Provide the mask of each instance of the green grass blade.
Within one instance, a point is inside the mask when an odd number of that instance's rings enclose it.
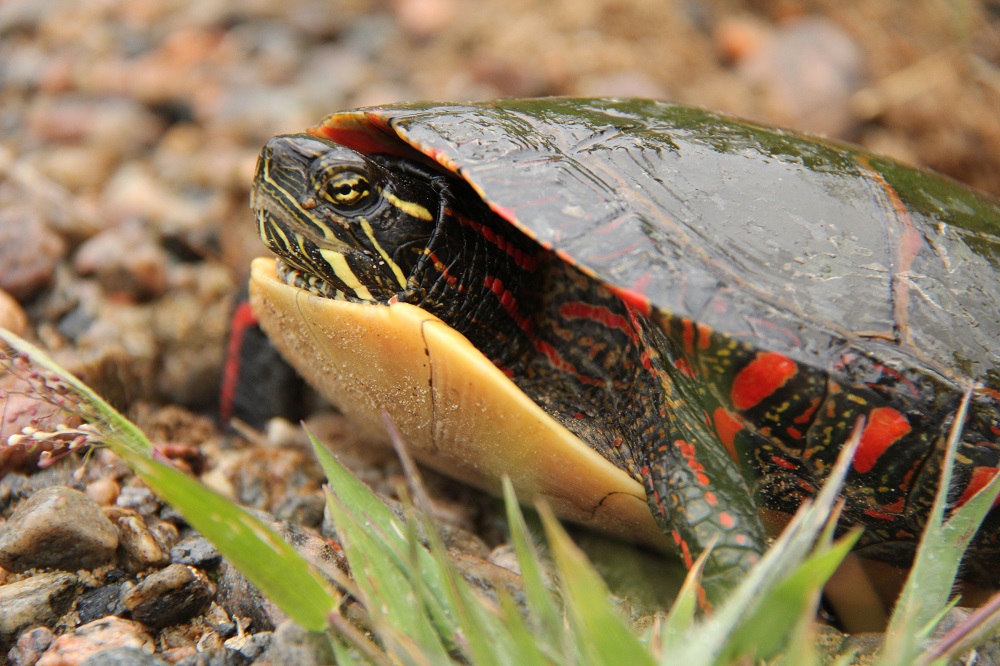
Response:
[[[533,543],[510,480],[505,477],[503,481],[503,492],[508,522],[511,534],[511,538],[520,567],[528,604],[533,612],[533,618],[539,625],[539,633],[546,636],[561,636],[563,628],[559,607],[547,586],[541,563],[541,557],[537,548]]]
[[[552,512],[544,505],[540,505],[539,511],[557,567],[562,589],[566,597],[567,611],[575,630],[575,640],[580,643],[585,663],[600,664],[628,664],[638,666],[645,664],[652,666],[653,660],[648,650],[639,640],[629,625],[612,605],[610,592],[593,567],[564,530]]]
[[[815,618],[816,607],[823,587],[860,537],[860,531],[856,531],[831,546],[821,545],[816,552],[773,587],[766,591],[762,602],[731,636],[722,657],[723,662],[745,654],[757,660],[770,658],[793,637],[789,629],[796,627],[803,617]]]
[[[385,557],[399,544],[390,544],[380,530],[370,528],[367,518],[358,516],[349,507],[359,498],[349,491],[340,497],[332,492],[328,494],[328,505],[360,594],[360,598],[372,621],[372,627],[395,656],[420,655],[411,662],[419,663],[424,657],[434,663],[445,663],[449,661],[448,650],[441,641],[441,637],[412,583],[414,573],[396,557]]]
[[[972,393],[971,388],[965,395],[954,417],[944,453],[938,491],[924,530],[917,553],[906,584],[900,596],[886,632],[886,643],[879,655],[879,666],[912,665],[922,649],[920,639],[929,635],[936,623],[935,619],[947,605],[962,557],[967,547],[1000,491],[1000,483],[996,477],[945,521],[944,518],[957,448]]]

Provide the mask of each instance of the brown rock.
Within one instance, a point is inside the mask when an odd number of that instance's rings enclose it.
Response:
[[[44,573],[11,584],[0,586],[0,647],[6,647],[20,631],[33,625],[45,625],[54,624],[57,618],[67,610],[79,581],[76,576],[66,573]]]
[[[216,588],[204,573],[192,567],[174,564],[149,576],[123,596],[122,601],[126,608],[131,611],[132,617],[153,628],[160,628],[185,621],[205,611],[209,606],[215,594]]]
[[[6,523],[0,527],[0,565],[12,571],[22,571],[32,568],[55,568],[70,571],[96,567],[111,561],[119,542],[117,532],[98,505],[81,492],[62,486],[54,486],[39,491],[17,507]]]
[[[134,647],[152,655],[154,648],[154,642],[139,623],[115,617],[109,617],[80,626],[70,633],[60,636],[38,662],[36,666],[77,666],[96,653],[118,647]]]
[[[63,239],[50,229],[41,214],[23,205],[0,209],[0,287],[19,301],[29,300],[52,282],[56,266],[67,252]]]

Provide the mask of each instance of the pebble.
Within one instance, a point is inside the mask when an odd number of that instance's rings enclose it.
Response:
[[[19,336],[23,337],[28,329],[28,317],[24,310],[15,298],[6,291],[0,288],[0,327],[5,328]]]
[[[203,612],[208,608],[216,592],[216,587],[204,573],[192,567],[178,564],[172,564],[150,575],[122,596],[122,604],[130,611],[133,618],[153,628],[160,628],[186,621]]]
[[[151,568],[158,568],[167,565],[170,561],[169,554],[162,549],[158,541],[150,531],[145,520],[135,511],[118,507],[111,507],[105,513],[115,526],[118,532],[121,564],[125,571],[131,573],[138,573]]]
[[[110,649],[123,647],[137,649],[151,654],[154,650],[154,642],[140,623],[116,617],[109,617],[76,627],[74,630],[58,637],[37,663],[37,666],[81,666],[88,658]]]
[[[168,662],[142,649],[129,646],[123,646],[101,651],[87,658],[82,662],[81,666],[168,666]]]
[[[197,654],[177,662],[176,666],[243,666],[250,663],[249,659],[237,651],[224,648],[215,648],[202,651]]]
[[[758,90],[763,94],[767,114],[775,123],[789,125],[832,136],[849,137],[855,132],[857,120],[851,108],[852,95],[860,89],[866,78],[866,64],[863,52],[852,36],[828,19],[821,17],[803,17],[774,28],[756,22],[736,19],[721,24],[717,38],[723,48],[736,60],[738,73],[749,88]]]
[[[76,611],[79,617],[79,621],[84,624],[101,619],[109,615],[120,615],[125,614],[126,610],[121,602],[122,593],[132,584],[122,582],[118,583],[107,584],[88,590],[81,595],[76,604]]]
[[[256,659],[265,654],[271,644],[272,636],[272,632],[263,631],[250,635],[236,636],[225,641],[226,648],[237,652],[251,661]]]
[[[82,276],[96,276],[105,290],[110,294],[124,294],[137,300],[147,300],[162,295],[167,289],[167,254],[143,227],[137,224],[124,224],[101,232],[84,243],[78,250],[73,261],[75,271]]]
[[[315,666],[334,663],[334,659],[328,638],[321,634],[307,631],[289,619],[279,624],[272,634],[268,656],[273,664],[295,664],[299,666]]]
[[[41,656],[50,646],[55,639],[55,635],[47,627],[37,626],[22,633],[7,655],[10,666],[33,666]]]
[[[31,568],[53,568],[71,571],[95,567],[112,561],[119,541],[117,532],[98,504],[81,492],[63,486],[55,486],[38,491],[16,508],[6,523],[0,527],[0,565],[12,571],[24,571]]]
[[[54,625],[57,619],[68,610],[73,600],[79,581],[75,575],[61,572],[39,574],[19,581],[0,586],[0,648],[4,649],[11,644],[19,632],[33,625]]]
[[[170,554],[172,562],[180,564],[190,565],[202,569],[214,569],[222,563],[222,555],[208,539],[200,536],[194,536],[183,540],[171,549]]]
[[[87,496],[103,507],[113,506],[118,499],[121,489],[117,482],[110,478],[99,478],[88,484],[85,491]]]
[[[25,302],[38,295],[40,291],[52,283],[56,267],[66,254],[66,245],[62,238],[49,228],[43,216],[31,208],[23,206],[0,207],[0,287],[20,302]]]
[[[146,486],[137,481],[134,485],[128,485],[122,488],[115,505],[120,508],[134,511],[143,516],[150,516],[156,514],[162,505],[161,500]]]

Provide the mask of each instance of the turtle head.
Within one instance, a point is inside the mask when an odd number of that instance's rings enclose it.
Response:
[[[441,197],[429,180],[420,177],[421,171],[387,158],[370,157],[330,141],[305,134],[275,136],[264,147],[258,161],[251,197],[251,207],[255,210],[260,238],[280,257],[285,280],[324,296],[352,300],[384,302],[408,287],[408,280],[434,229]]]

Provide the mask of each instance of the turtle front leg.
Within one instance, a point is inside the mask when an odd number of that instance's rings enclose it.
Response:
[[[758,560],[765,548],[765,534],[756,506],[735,462],[731,459],[715,433],[693,414],[675,413],[671,417],[666,439],[648,448],[641,471],[649,506],[660,526],[671,536],[688,569],[706,549],[712,548],[702,576],[701,606],[706,610],[724,599],[730,590],[736,586],[750,566]]]

